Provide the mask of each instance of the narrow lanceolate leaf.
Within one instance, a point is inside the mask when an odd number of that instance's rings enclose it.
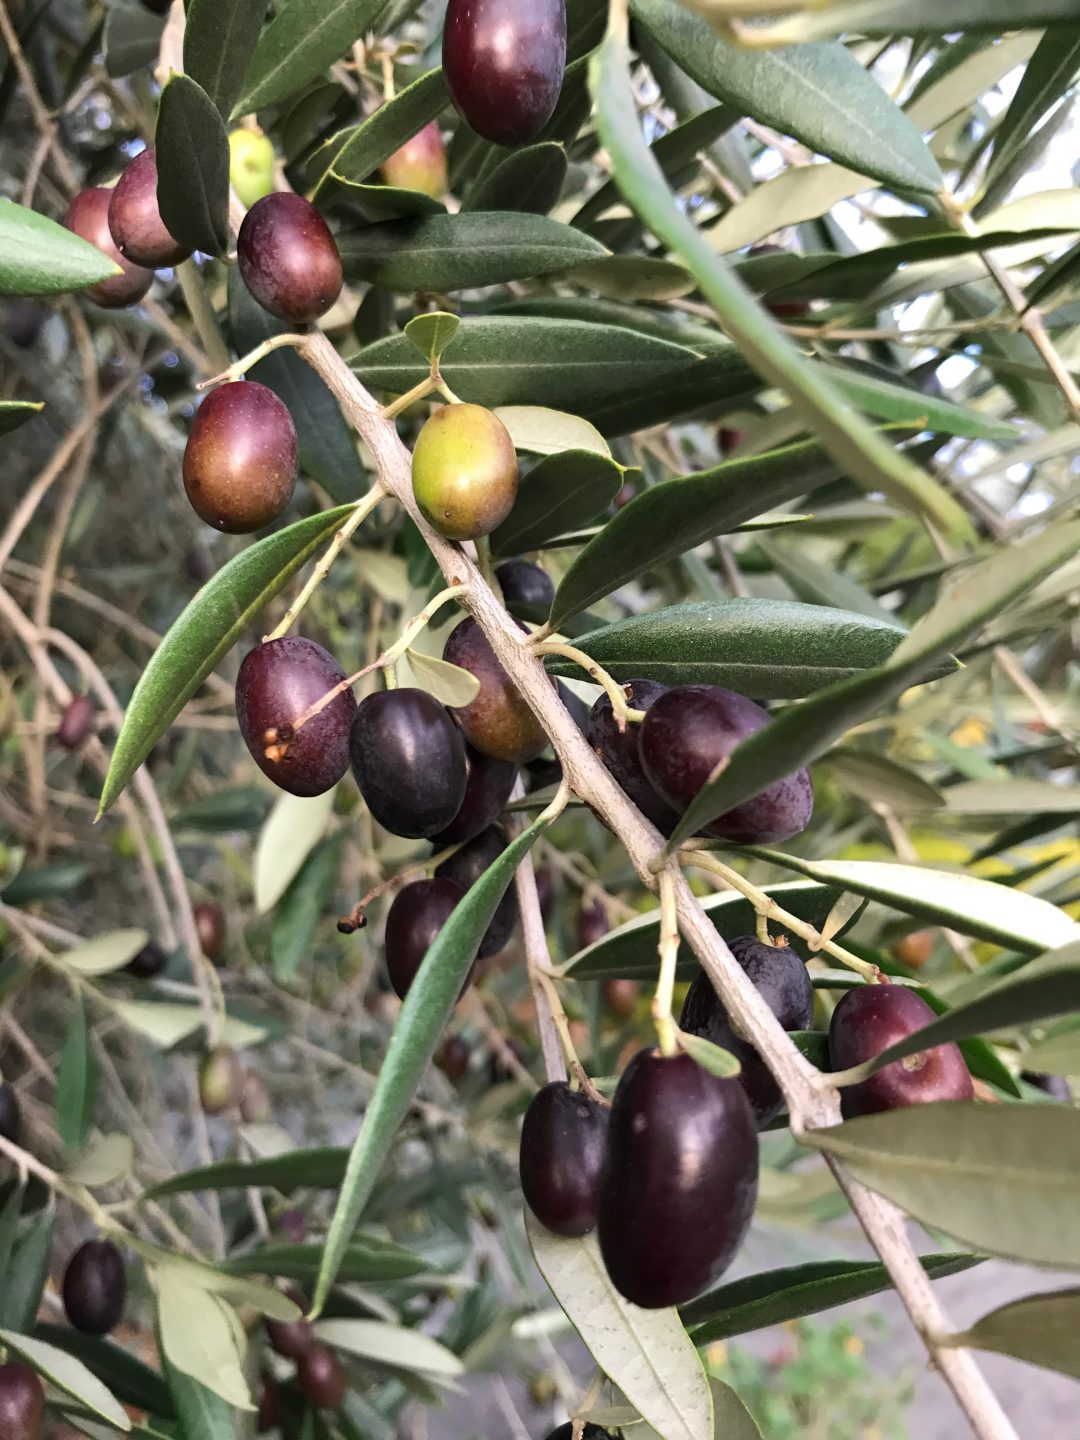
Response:
[[[422,1257],[392,1243],[369,1236],[358,1235],[350,1242],[338,1277],[346,1283],[368,1283],[403,1279],[432,1269],[431,1264]],[[317,1274],[322,1256],[322,1243],[268,1245],[223,1262],[222,1268],[233,1274],[254,1274],[309,1280]]]
[[[662,172],[644,140],[628,70],[629,58],[625,40],[612,33],[592,61],[591,76],[601,138],[611,157],[613,173],[629,203],[654,232],[693,273],[706,300],[714,307],[728,336],[760,375],[783,390],[843,470],[868,490],[884,492],[897,503],[932,516],[949,532],[969,536],[971,524],[956,502],[925,473],[893,449],[856,414],[828,378],[826,367],[810,364],[735,277],[675,201]],[[648,0],[649,9],[659,0]]]
[[[171,1364],[167,1356],[163,1354],[162,1367],[185,1440],[197,1436],[201,1440],[238,1440],[237,1413],[231,1405],[199,1382]]]
[[[0,199],[0,296],[34,296],[59,294],[84,288],[119,274],[119,268],[99,250],[51,219],[6,199]]]
[[[601,258],[607,253],[597,240],[546,216],[514,212],[484,212],[426,216],[418,219],[388,221],[340,236],[338,241],[346,277],[405,292],[426,291],[441,293],[487,286],[564,271],[587,260]]]
[[[333,1349],[376,1364],[444,1378],[455,1378],[464,1372],[464,1364],[458,1356],[434,1339],[413,1329],[377,1320],[345,1318],[320,1321],[315,1328],[316,1336]]]
[[[58,1133],[65,1145],[75,1150],[84,1143],[93,1122],[99,1076],[98,1062],[90,1044],[83,1004],[79,998],[70,1021],[58,1069],[56,1103]]]
[[[851,53],[837,43],[783,49],[738,48],[722,41],[706,20],[671,0],[632,0],[631,12],[663,50],[706,91],[756,119],[804,142],[811,150],[895,187],[936,192],[945,184],[940,170],[916,129]]]
[[[7,1330],[0,1330],[0,1343],[28,1364],[51,1384],[123,1433],[130,1433],[132,1426],[131,1421],[121,1404],[81,1360],[42,1340]]]
[[[944,1343],[970,1347],[1010,1356],[1038,1366],[1080,1379],[1080,1349],[1077,1345],[1077,1335],[1080,1328],[1080,1289],[1065,1289],[1029,1296],[1006,1305],[983,1317],[966,1333],[945,1338]]]
[[[109,808],[158,739],[222,657],[245,631],[253,618],[303,564],[347,520],[352,508],[347,506],[305,519],[252,545],[228,562],[188,605],[160,643],[136,687],[117,738],[101,797],[100,814]]]
[[[1080,1269],[1080,1210],[1074,1202],[1080,1180],[1080,1113],[1070,1107],[1034,1104],[980,1105],[967,1102],[947,1102],[917,1106],[850,1120],[840,1126],[809,1132],[804,1142],[840,1161],[851,1176],[894,1202],[923,1224],[934,1226],[977,1251],[1038,1265]]]
[[[59,953],[59,957],[66,966],[81,975],[95,977],[111,973],[126,966],[147,943],[150,937],[146,931],[138,929],[122,929],[99,936]]]
[[[438,935],[405,998],[352,1152],[328,1235],[314,1299],[315,1311],[322,1309],[355,1228],[451,1013],[489,923],[518,866],[546,825],[541,818],[515,839],[466,894]]]
[[[595,1235],[573,1240],[548,1233],[526,1210],[526,1227],[536,1264],[555,1297],[604,1374],[664,1440],[713,1440],[713,1408],[709,1387],[698,1356],[674,1309],[643,1310],[621,1298],[606,1273]]]
[[[302,1187],[334,1188],[339,1185],[345,1173],[349,1152],[344,1148],[327,1147],[294,1151],[251,1161],[226,1160],[178,1174],[146,1192],[144,1198],[148,1199],[202,1190],[219,1190],[235,1188],[268,1187],[287,1193]]]
[[[174,1419],[175,1415],[172,1399],[160,1376],[131,1352],[104,1338],[85,1334],[67,1325],[38,1324],[33,1332],[37,1338],[83,1361],[119,1400],[164,1419]]]
[[[840,679],[884,664],[905,635],[902,628],[850,612],[799,602],[756,598],[688,603],[636,616],[576,638],[575,645],[622,681],[645,677],[671,685],[695,683],[715,684],[763,699],[793,698],[808,695]],[[555,658],[548,665],[558,675],[581,674],[570,662]]]
[[[468,192],[462,208],[469,211],[521,211],[536,214],[548,214],[557,203],[566,179],[568,164],[565,147],[552,142],[544,142],[511,152],[482,174]]]
[[[361,123],[334,135],[316,154],[312,163],[314,186],[312,198],[323,208],[342,194],[342,187],[362,185],[409,139],[438,116],[449,103],[449,95],[441,69],[435,69],[415,80]]]
[[[605,457],[610,457],[611,451],[607,442],[595,427],[578,416],[540,406],[500,406],[495,412],[510,434],[516,450],[534,454],[549,455],[568,450],[587,450]]]
[[[315,847],[285,891],[274,912],[270,944],[270,952],[275,978],[284,984],[290,980],[310,953],[312,941],[320,921],[327,915],[338,877],[347,830],[343,827]]]
[[[41,402],[13,401],[0,401],[0,435],[11,433],[43,410],[45,405]],[[0,259],[0,265],[5,263]]]
[[[1018,432],[1012,424],[988,417],[947,400],[928,397],[905,386],[843,366],[829,365],[827,369],[829,380],[852,405],[882,421],[908,424],[918,429],[971,438],[1016,439]]]
[[[267,11],[267,0],[236,0],[226,5],[218,0],[188,0],[184,46],[184,70],[209,96],[227,121],[239,93]]]
[[[622,485],[624,470],[615,461],[589,451],[569,450],[544,458],[523,480],[511,515],[492,535],[492,549],[497,556],[512,555],[540,548],[548,541],[586,525],[609,507]]]
[[[111,78],[123,78],[155,63],[159,54],[165,18],[156,15],[140,6],[130,9],[118,6],[109,9],[106,15],[103,33],[103,45],[106,71]]]
[[[334,793],[332,789],[319,796],[303,798],[282,792],[275,803],[259,837],[253,862],[253,874],[256,910],[263,915],[275,906],[301,868],[308,856],[325,834],[333,811]]]
[[[870,804],[886,804],[892,809],[922,811],[940,809],[946,805],[945,797],[914,771],[876,753],[838,746],[824,758],[824,762],[843,788]]]
[[[775,44],[790,44],[853,31],[873,36],[918,35],[939,35],[968,30],[1000,32],[1004,30],[1030,28],[1076,20],[1075,0],[951,0],[946,11],[937,0],[847,0],[824,11],[813,10],[769,27],[769,34]]]
[[[243,92],[235,107],[235,114],[245,114],[271,105],[302,88],[321,74],[377,23],[390,0],[286,0],[273,21],[262,34],[248,71]]]
[[[188,76],[174,74],[162,92],[155,135],[158,175],[158,204],[164,225],[179,243],[215,256],[227,251],[229,240],[228,206],[230,155],[226,127],[213,101],[195,81]]]
[[[727,533],[755,516],[780,505],[835,477],[838,468],[816,443],[804,443],[744,459],[735,459],[698,474],[672,480],[646,489],[615,515],[574,561],[559,586],[550,619],[557,626],[650,568],[671,560],[715,536]]]
[[[1080,1076],[1080,1030],[1064,1030],[1035,1044],[1024,1052],[1024,1063],[1035,1073],[1046,1073],[1061,1076]]]
[[[158,1322],[163,1354],[171,1367],[190,1377],[230,1405],[246,1410],[252,1408],[250,1391],[243,1369],[244,1334],[236,1314],[224,1299],[200,1287],[186,1270],[166,1264],[153,1269],[150,1276],[158,1297]]]
[[[681,1318],[698,1346],[825,1311],[835,1306],[891,1290],[893,1281],[882,1263],[858,1260],[831,1260],[803,1264],[767,1271],[737,1280],[705,1294],[680,1309]],[[979,1257],[961,1253],[922,1256],[920,1262],[929,1277],[937,1278],[955,1274],[981,1263]]]

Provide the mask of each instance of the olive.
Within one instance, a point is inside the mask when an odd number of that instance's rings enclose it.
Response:
[[[504,601],[509,606],[519,605],[548,610],[555,599],[555,586],[550,576],[539,566],[523,559],[518,558],[506,561],[497,566],[494,573],[502,591]]]
[[[232,534],[253,533],[272,523],[285,511],[293,496],[298,469],[298,437],[289,410],[273,391],[254,381],[235,381],[215,388],[202,403],[194,419],[183,459],[183,481],[188,498],[199,517],[217,530]]]
[[[517,496],[519,470],[511,434],[494,413],[478,405],[459,403],[438,408],[425,423],[415,443],[412,461],[413,494],[424,517],[442,536],[455,541],[471,540],[490,534],[508,517]]]
[[[454,713],[466,737],[473,746],[493,758],[523,764],[537,757],[549,743],[542,726],[510,679],[475,620],[470,617],[459,623],[445,641],[443,659],[468,671],[480,682],[480,694],[469,705],[455,709]]]
[[[620,1295],[643,1308],[660,1308],[685,1303],[719,1278],[740,1248],[754,1212],[758,1179],[758,1139],[746,1094],[735,1080],[718,1078],[701,1068],[685,1053],[667,1059],[652,1049],[634,1056],[619,1082],[610,1116],[607,1160],[601,1190],[598,1231],[601,1253],[609,1276]]]
[[[122,255],[131,262],[152,269],[176,265],[190,256],[192,251],[176,242],[166,227],[159,210],[157,193],[158,177],[155,150],[147,148],[129,162],[111,194],[108,217],[111,234]]]
[[[277,1382],[269,1372],[265,1372],[261,1375],[257,1414],[257,1430],[261,1435],[278,1424],[280,1406]]]
[[[576,934],[577,948],[581,950],[599,942],[610,930],[606,905],[599,898],[588,904],[583,904],[579,909],[576,922]]]
[[[272,1348],[282,1357],[298,1361],[316,1345],[315,1336],[308,1321],[302,1314],[299,1318],[289,1321],[276,1320],[268,1318],[265,1323],[267,1337]],[[304,1313],[307,1309],[306,1300],[296,1289],[290,1288],[287,1292],[288,1296]]]
[[[448,190],[448,166],[446,149],[438,122],[432,120],[388,158],[380,168],[380,175],[386,185],[422,193],[439,200]]]
[[[163,948],[155,940],[149,940],[125,968],[125,972],[140,980],[150,980],[158,977],[166,967],[168,958]]]
[[[599,1426],[587,1422],[581,1432],[581,1440],[619,1440],[612,1432]],[[573,1423],[568,1421],[551,1432],[546,1440],[574,1440],[574,1430]]]
[[[0,1366],[0,1434],[7,1440],[39,1440],[45,1403],[44,1389],[36,1373],[25,1364],[14,1360]]]
[[[434,846],[439,848],[470,841],[498,819],[508,801],[518,773],[517,766],[512,762],[494,759],[466,743],[465,752],[467,776],[465,794],[455,817],[446,828],[431,838]]]
[[[414,882],[402,888],[394,899],[387,916],[384,940],[388,975],[392,986],[399,998],[404,999],[428,951],[464,894],[460,886],[447,878],[433,878]],[[471,980],[471,973],[462,986],[462,994]]]
[[[297,1359],[297,1377],[301,1390],[309,1404],[318,1410],[337,1411],[343,1404],[347,1390],[347,1380],[342,1366],[336,1354],[324,1345],[314,1345]]]
[[[312,641],[298,637],[285,637],[264,643],[247,654],[240,668],[236,688],[236,708],[241,733],[260,770],[282,788],[297,796],[315,796],[326,792],[339,782],[349,768],[349,731],[357,705],[351,689],[345,689],[293,734],[293,724],[347,677],[329,652]],[[275,741],[289,737],[283,756]]]
[[[97,187],[81,191],[69,204],[64,220],[65,227],[98,249],[121,270],[121,274],[103,280],[85,290],[88,298],[104,308],[121,308],[135,304],[147,294],[153,282],[154,271],[134,264],[123,256],[114,242],[109,225],[110,190]]]
[[[1028,1083],[1040,1089],[1055,1099],[1071,1103],[1073,1097],[1069,1084],[1063,1077],[1050,1074],[1030,1072],[1021,1072],[1021,1078]]]
[[[639,984],[628,978],[614,978],[605,982],[603,988],[603,998],[609,1012],[622,1019],[628,1019],[636,1013],[639,997]]]
[[[65,748],[73,750],[81,746],[93,731],[95,720],[95,707],[89,695],[77,694],[69,701],[62,714],[56,733],[57,742]]]
[[[453,102],[466,123],[483,138],[504,146],[525,145],[537,138],[553,113],[562,88],[566,64],[567,32],[565,0],[467,0],[449,0],[443,38],[443,67]]]
[[[783,1096],[760,1052],[734,1032],[726,1010],[707,974],[698,975],[687,993],[679,1023],[682,1030],[704,1038],[734,1054],[741,1064],[738,1081],[745,1091],[759,1129],[775,1117],[783,1107]],[[812,1021],[814,998],[810,976],[802,959],[786,945],[774,946],[765,944],[753,935],[735,937],[727,942],[732,955],[761,994],[785,1031],[806,1030]]]
[[[519,1173],[524,1198],[535,1216],[550,1232],[565,1236],[581,1236],[591,1231],[596,1223],[608,1125],[607,1109],[585,1095],[571,1090],[566,1082],[557,1081],[547,1084],[534,1096],[525,1113],[520,1142]]]
[[[336,302],[344,282],[340,252],[324,219],[308,200],[292,192],[276,192],[262,197],[249,211],[238,232],[237,251],[240,274],[251,295],[266,310],[291,324],[304,325],[320,317]]]
[[[238,1104],[243,1090],[244,1072],[238,1056],[231,1047],[220,1046],[206,1053],[200,1065],[198,1083],[200,1099],[204,1112],[209,1115],[221,1114]]]
[[[833,1070],[846,1070],[876,1057],[889,1047],[928,1025],[936,1018],[934,1010],[913,989],[881,982],[853,987],[841,998],[833,1013],[829,1030],[829,1056]],[[845,1119],[929,1102],[973,1100],[974,1092],[971,1077],[959,1047],[951,1042],[890,1063],[859,1084],[844,1087],[840,1093]]]
[[[909,968],[919,969],[927,964],[932,955],[934,947],[934,931],[926,929],[910,932],[890,948],[894,957]]]
[[[200,902],[193,907],[193,916],[201,950],[204,956],[211,961],[217,961],[224,947],[226,932],[224,912],[220,906],[212,902]]]
[[[466,894],[503,852],[507,844],[506,834],[499,826],[492,826],[459,849],[436,869],[435,877],[453,880]],[[497,953],[506,946],[517,922],[518,908],[514,888],[511,883],[499,904],[479,949],[478,958],[485,958]]]
[[[353,773],[366,803],[376,821],[391,833],[408,838],[424,838],[437,834],[453,822],[466,796],[467,774],[464,740],[445,707],[427,692],[414,688],[398,688],[369,695],[358,707],[351,726],[349,750]]]
[[[258,1071],[249,1067],[244,1071],[239,1103],[241,1117],[245,1124],[262,1124],[271,1120],[272,1108],[269,1091],[265,1081]]]
[[[229,137],[231,186],[242,203],[249,208],[274,190],[275,154],[272,142],[261,132],[242,127],[230,132]]]
[[[307,1220],[304,1212],[296,1208],[289,1208],[279,1213],[274,1223],[275,1231],[294,1244],[303,1244],[307,1238],[308,1232]]]
[[[0,1137],[16,1145],[20,1144],[22,1129],[22,1119],[21,1106],[17,1092],[11,1084],[5,1081],[0,1083]]]
[[[459,1082],[468,1072],[471,1055],[471,1047],[460,1035],[451,1035],[445,1039],[435,1058],[435,1062],[450,1082]]]
[[[114,1243],[106,1239],[84,1243],[69,1260],[62,1282],[62,1295],[65,1312],[70,1323],[83,1333],[100,1336],[112,1331],[122,1318],[126,1295],[126,1278],[122,1256]]]
[[[596,701],[590,714],[587,735],[590,745],[627,796],[647,818],[664,834],[669,834],[677,822],[678,815],[657,793],[644,771],[639,751],[639,725],[629,724],[621,732],[618,727],[610,698],[605,694]],[[635,679],[624,685],[629,707],[646,712],[667,690],[667,686],[645,679]]]

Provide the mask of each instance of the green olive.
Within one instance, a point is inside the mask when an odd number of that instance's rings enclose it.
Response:
[[[515,502],[518,484],[518,466],[511,435],[493,412],[474,404],[450,404],[434,413],[423,427],[414,448],[412,472],[415,499],[426,519],[444,537],[458,541],[474,539],[491,533],[507,518]]]

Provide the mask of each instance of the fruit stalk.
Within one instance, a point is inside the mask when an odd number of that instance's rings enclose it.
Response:
[[[631,708],[627,703],[626,690],[602,667],[582,651],[566,643],[544,639],[533,647],[538,656],[552,655],[567,659],[581,667],[593,682],[602,686],[609,697],[620,730],[625,730],[626,723],[639,723],[644,717],[644,711]]]

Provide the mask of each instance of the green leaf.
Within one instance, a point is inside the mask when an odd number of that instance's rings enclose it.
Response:
[[[260,38],[245,81],[244,92],[234,108],[234,115],[243,115],[275,104],[319,77],[378,21],[390,0],[287,0]]]
[[[775,572],[782,577],[798,599],[806,602],[844,609],[862,614],[887,624],[896,624],[896,618],[853,578],[842,570],[819,563],[806,554],[803,546],[763,536],[756,542]]]
[[[327,1238],[314,1301],[315,1312],[322,1310],[358,1221],[455,1004],[488,925],[519,864],[547,824],[543,816],[515,838],[465,895],[431,946],[404,1001],[354,1145]]]
[[[155,138],[158,175],[158,203],[161,217],[168,230],[180,244],[215,256],[224,254],[229,247],[229,181],[230,155],[226,127],[213,101],[197,83],[186,75],[172,74],[161,96]]]
[[[44,409],[43,402],[33,402],[2,400],[0,404],[0,435],[5,435],[17,429]],[[4,214],[0,209],[0,218]]]
[[[364,1284],[405,1279],[430,1270],[431,1266],[425,1259],[391,1242],[370,1236],[355,1235],[347,1247],[338,1277],[340,1282]],[[318,1272],[322,1257],[322,1243],[265,1245],[249,1253],[226,1260],[221,1268],[231,1274],[257,1274],[311,1281]]]
[[[248,377],[271,388],[286,403],[297,431],[303,472],[318,482],[336,502],[343,504],[360,498],[367,487],[355,437],[344,418],[336,400],[320,376],[292,348],[283,348],[265,357],[248,372]],[[269,314],[253,299],[235,266],[230,268],[228,284],[229,317],[234,347],[239,354],[248,354],[265,340],[287,332],[290,327]]]
[[[417,682],[443,704],[457,708],[463,708],[474,702],[481,692],[481,684],[472,673],[434,656],[430,656],[410,647],[405,653],[408,664]]]
[[[1080,1379],[1080,1353],[1075,1342],[1080,1323],[1080,1289],[1065,1289],[1026,1297],[999,1308],[984,1317],[963,1334],[945,1336],[941,1343],[948,1345],[960,1345],[1007,1355],[1050,1370]]]
[[[741,48],[724,43],[705,20],[668,0],[631,0],[631,13],[668,55],[710,94],[807,145],[809,149],[899,189],[938,192],[945,180],[916,128],[848,50],[836,43],[767,50]]]
[[[335,1350],[377,1364],[445,1378],[454,1378],[463,1374],[465,1366],[458,1356],[434,1339],[415,1330],[377,1320],[359,1319],[333,1319],[320,1321],[314,1328],[318,1339]]]
[[[611,255],[604,258],[576,265],[560,278],[568,284],[591,290],[602,296],[618,300],[660,302],[681,298],[691,293],[696,287],[696,280],[682,265],[655,257],[630,255]]]
[[[611,453],[608,443],[590,423],[575,415],[539,406],[500,406],[495,412],[510,434],[516,450],[543,455],[555,454],[567,450],[588,450],[605,457],[610,457]]]
[[[342,187],[361,186],[401,147],[442,112],[451,101],[441,69],[434,69],[408,85],[359,124],[338,132],[319,149],[312,162],[312,173],[318,176],[311,196],[315,202],[326,208],[343,195]],[[274,28],[275,21],[266,33],[268,37]]]
[[[188,831],[210,834],[235,832],[239,830],[252,831],[261,828],[274,797],[268,789],[251,785],[244,785],[215,790],[200,797],[171,816],[170,827],[174,833]]]
[[[184,71],[201,87],[214,103],[224,120],[228,120],[234,103],[240,92],[249,63],[255,50],[267,9],[267,0],[236,0],[226,5],[217,0],[187,0],[184,43]]]
[[[807,1132],[802,1142],[837,1159],[852,1177],[893,1201],[922,1223],[943,1230],[974,1250],[1034,1264],[1068,1268],[1080,1268],[1080,1211],[1073,1202],[1080,1179],[1080,1113],[1070,1107],[1035,1104],[981,1105],[968,1102],[942,1102],[861,1117],[835,1127]]]
[[[624,469],[614,461],[589,451],[569,450],[543,458],[522,481],[514,507],[509,517],[493,534],[491,541],[493,553],[498,556],[515,555],[542,547],[547,541],[585,525],[609,507],[623,482]]]
[[[709,1384],[713,1405],[713,1423],[712,1440],[765,1440],[750,1412],[736,1391],[716,1378],[710,1376]]]
[[[163,1352],[162,1365],[168,1387],[174,1402],[184,1440],[239,1440],[235,1411],[228,1403],[191,1377],[174,1367]]]
[[[91,1047],[83,1004],[79,998],[70,1021],[58,1069],[56,1103],[58,1133],[63,1143],[71,1149],[78,1149],[84,1144],[92,1126],[100,1073],[98,1063]]]
[[[414,317],[405,327],[404,334],[430,364],[435,364],[457,335],[461,322],[458,316],[444,312],[431,312]]]
[[[992,815],[1075,814],[1080,811],[1080,796],[1070,787],[1051,782],[1018,778],[1005,780],[996,779],[976,780],[949,786],[942,794],[950,812],[962,815]]]
[[[287,1194],[299,1188],[332,1189],[339,1186],[345,1174],[350,1152],[345,1148],[324,1147],[313,1149],[297,1150],[252,1161],[227,1160],[190,1170],[174,1176],[145,1192],[143,1200],[202,1190],[218,1190],[249,1187],[278,1189]]]
[[[291,980],[310,951],[316,929],[326,914],[337,883],[347,831],[344,826],[313,849],[283,895],[275,911],[270,941],[270,953],[275,979],[284,984]]]
[[[202,1011],[197,1005],[135,1001],[116,1001],[113,1008],[116,1014],[124,1023],[164,1049],[169,1049],[197,1031],[203,1023]]]
[[[869,804],[885,804],[897,811],[924,811],[940,809],[947,804],[944,796],[912,770],[876,753],[839,747],[826,754],[823,762],[842,787]]]
[[[794,601],[758,599],[693,602],[631,617],[576,638],[575,645],[621,681],[644,677],[672,685],[698,683],[719,685],[763,699],[792,698],[811,694],[839,679],[882,665],[905,636],[901,628],[850,612]],[[553,674],[581,676],[572,663],[555,657],[546,663]]]
[[[550,618],[556,626],[650,569],[670,561],[717,535],[727,533],[762,512],[804,494],[837,475],[837,468],[816,443],[802,443],[744,459],[735,459],[695,475],[672,479],[644,490],[613,517],[575,559],[559,585]]]
[[[763,1328],[784,1323],[890,1290],[893,1282],[881,1263],[859,1260],[829,1260],[785,1267],[742,1278],[707,1293],[680,1308],[680,1315],[698,1347]],[[959,1273],[981,1263],[980,1257],[961,1253],[920,1256],[920,1262],[930,1279]]]
[[[345,506],[298,522],[255,543],[231,559],[193,599],[163,638],[136,686],[113,751],[100,802],[100,813],[106,812],[150,750],[220,660],[248,628],[253,617],[269,602],[314,552],[337,531],[351,513],[352,507]]]
[[[909,424],[919,429],[963,437],[1014,440],[1019,437],[1015,425],[983,415],[951,402],[914,391],[906,386],[848,367],[828,365],[828,379],[854,405],[868,414],[883,421]]]
[[[122,929],[104,934],[59,953],[60,960],[69,968],[82,976],[97,977],[112,973],[125,967],[148,944],[149,936],[145,930],[135,929]]]
[[[582,262],[605,255],[604,247],[591,237],[546,216],[511,211],[430,215],[416,219],[392,220],[340,235],[337,240],[347,280],[363,281],[401,292],[429,291],[442,294],[457,290],[477,288],[564,271]]]
[[[7,1330],[0,1330],[0,1342],[48,1380],[51,1384],[124,1433],[131,1432],[131,1422],[124,1409],[105,1386],[82,1361],[62,1350],[37,1338]]]
[[[655,980],[658,966],[659,910],[654,910],[627,922],[576,954],[566,965],[566,970],[576,980],[622,977]],[[765,892],[787,911],[820,931],[841,892],[834,887],[804,882],[787,882],[765,887]],[[700,903],[719,934],[726,940],[755,933],[755,913],[749,901],[741,895],[731,891],[705,896]],[[698,972],[698,964],[688,945],[680,941],[676,971],[680,980],[692,979]],[[847,923],[854,923],[854,914]]]
[[[48,1210],[35,1216],[15,1247],[4,1273],[4,1282],[0,1290],[0,1325],[16,1331],[25,1331],[31,1328],[40,1307],[48,1274],[54,1219],[54,1211]]]
[[[201,1287],[186,1268],[164,1264],[153,1268],[150,1277],[158,1299],[158,1323],[163,1357],[170,1367],[190,1377],[229,1405],[245,1410],[252,1409],[250,1390],[242,1368],[246,1340],[237,1315],[227,1301]]]
[[[155,15],[141,6],[130,8],[116,6],[108,10],[105,18],[103,41],[106,72],[114,79],[125,77],[154,64],[158,58],[164,26],[164,17]]]
[[[632,1305],[619,1295],[606,1273],[594,1233],[578,1240],[558,1237],[545,1230],[526,1209],[526,1229],[536,1264],[557,1300],[601,1370],[664,1440],[713,1440],[713,1401],[699,1358],[674,1309],[645,1310]]]
[[[552,142],[544,142],[513,151],[501,158],[470,187],[462,208],[466,211],[519,211],[543,215],[549,213],[557,204],[565,182],[568,168],[566,152],[563,146]]]
[[[682,370],[690,357],[684,347],[618,327],[531,317],[466,317],[442,372],[447,382],[461,399],[490,407],[529,405],[571,410],[588,418],[599,405],[621,397],[629,386],[649,386],[663,374]],[[404,336],[392,336],[368,346],[350,364],[365,386],[403,393],[425,377],[427,368]]]
[[[71,1182],[91,1189],[112,1183],[130,1173],[134,1158],[134,1148],[129,1135],[114,1133],[101,1135],[92,1141],[68,1166],[65,1177]]]
[[[1031,1072],[1068,1076],[1080,1076],[1080,1032],[1068,1030],[1050,1036],[1024,1051],[1024,1062]]]
[[[256,909],[262,915],[272,910],[300,870],[309,855],[324,836],[333,813],[334,793],[332,789],[316,797],[300,797],[285,793],[279,795],[259,836],[253,861],[253,885]]]
[[[739,1060],[727,1050],[699,1035],[679,1031],[679,1046],[703,1069],[722,1079],[732,1078],[740,1074],[741,1066]]]
[[[85,1334],[69,1326],[38,1324],[33,1332],[35,1337],[83,1362],[110,1389],[117,1399],[166,1420],[174,1418],[175,1413],[172,1398],[160,1376],[132,1353],[107,1339]]]
[[[829,6],[826,12],[808,12],[769,28],[770,38],[777,44],[797,43],[827,35],[856,31],[873,36],[949,34],[965,30],[998,32],[1076,20],[1075,0],[951,0],[947,9],[943,9],[938,0],[847,0]]]
[[[121,273],[118,267],[102,252],[51,219],[6,199],[0,199],[0,295],[36,296],[59,294],[82,289]]]

